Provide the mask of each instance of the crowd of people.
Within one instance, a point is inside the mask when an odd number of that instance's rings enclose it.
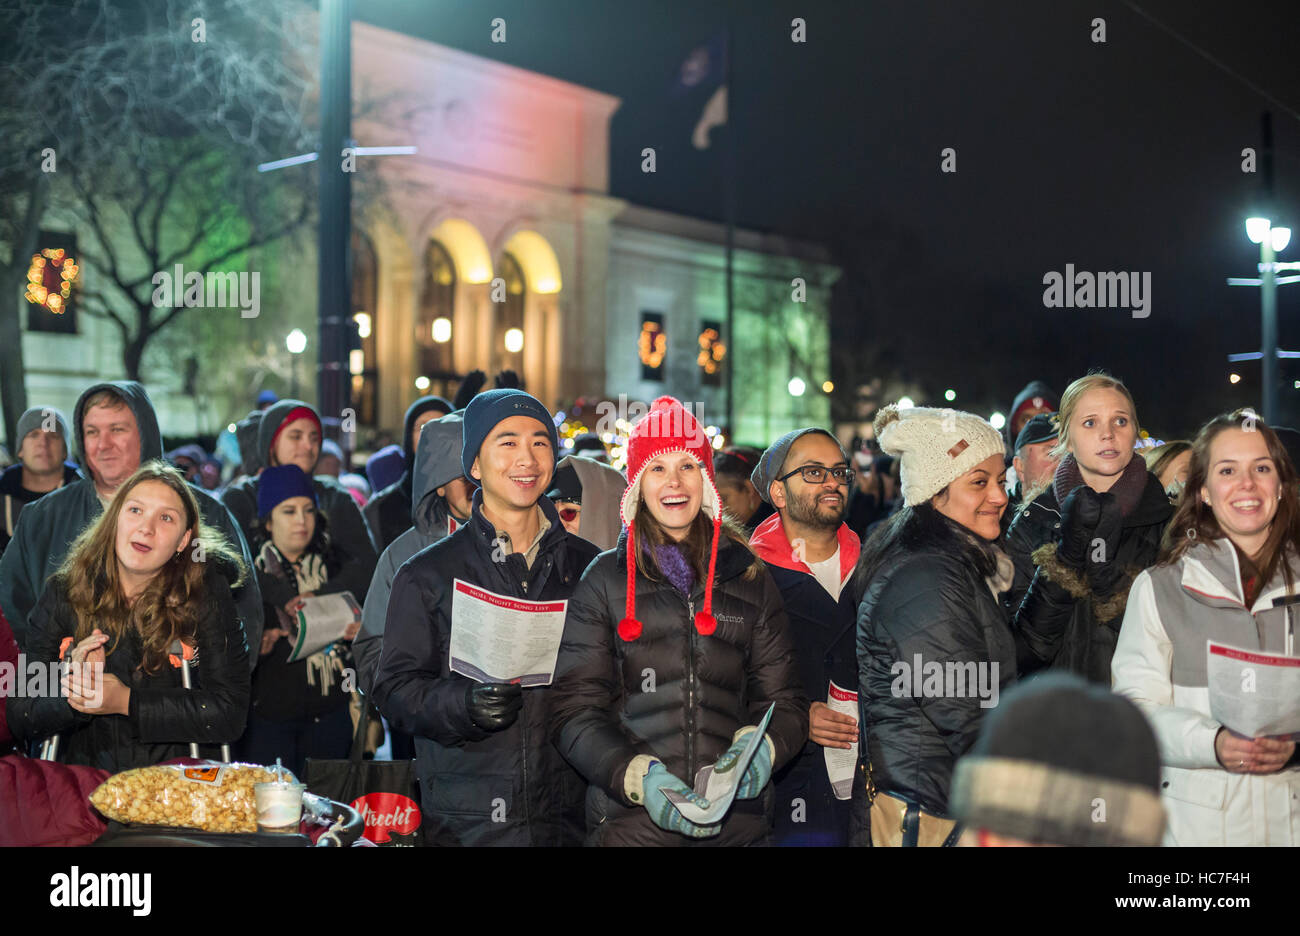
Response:
[[[166,453],[148,392],[135,381],[98,382],[79,396],[70,422],[48,407],[29,410],[18,423],[17,463],[0,475],[0,648],[67,667],[57,694],[0,696],[0,740],[23,758],[57,734],[59,759],[117,772],[188,754],[190,743],[231,746],[234,760],[284,765],[301,777],[308,760],[346,757],[363,721],[387,724],[392,758],[416,760],[427,845],[714,845],[1297,844],[1291,803],[1300,793],[1296,743],[1281,736],[1243,737],[1213,716],[1206,641],[1257,653],[1295,656],[1292,610],[1300,571],[1300,483],[1289,447],[1300,434],[1267,425],[1249,410],[1213,416],[1192,440],[1145,445],[1132,395],[1120,380],[1096,372],[1074,380],[1059,397],[1038,380],[1018,394],[1004,431],[971,412],[888,405],[876,415],[870,444],[845,446],[827,427],[800,427],[761,447],[715,449],[687,406],[660,396],[630,431],[621,471],[595,436],[562,448],[555,415],[511,378],[469,381],[455,401],[423,396],[407,409],[401,436],[353,476],[325,418],[306,402],[268,397],[234,427],[240,471],[225,480],[197,445]],[[517,607],[564,609],[553,677],[543,685],[480,681],[453,670],[451,642],[469,590]],[[340,638],[310,653],[295,641],[297,616],[313,596],[349,595],[359,613]],[[734,802],[714,817],[709,792],[740,763]]]

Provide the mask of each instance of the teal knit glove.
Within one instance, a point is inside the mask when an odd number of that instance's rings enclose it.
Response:
[[[770,779],[772,770],[772,743],[765,737],[760,743],[737,788],[736,796],[740,799],[753,799],[759,795]],[[713,768],[714,775],[723,775],[735,768],[748,744],[752,733],[756,729],[751,727],[737,732],[732,745],[716,762]]]
[[[664,795],[664,790],[671,790],[703,809],[709,808],[709,801],[695,793],[692,789],[674,775],[660,762],[654,760],[642,782],[645,807],[653,823],[660,828],[694,838],[705,838],[717,835],[721,830],[721,824],[702,826],[688,821]]]

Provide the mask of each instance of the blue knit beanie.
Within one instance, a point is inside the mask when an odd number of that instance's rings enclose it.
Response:
[[[270,515],[276,506],[292,497],[308,497],[316,506],[317,500],[312,479],[295,464],[267,467],[258,478],[257,504],[259,517],[264,518]]]
[[[558,455],[558,438],[553,415],[534,397],[519,389],[503,388],[486,391],[475,396],[464,410],[462,437],[463,441],[462,464],[465,477],[473,480],[470,470],[486,438],[499,423],[511,417],[519,415],[528,416],[535,419],[545,427],[551,443],[553,455]]]
[[[365,464],[365,471],[373,492],[377,493],[400,479],[405,465],[405,456],[402,446],[395,444],[390,444],[371,455]]]

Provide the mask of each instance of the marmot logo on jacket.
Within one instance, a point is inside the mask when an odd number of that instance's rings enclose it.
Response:
[[[999,697],[999,662],[953,661],[940,662],[932,660],[924,663],[920,653],[914,655],[912,665],[905,661],[897,661],[891,665],[890,672],[895,678],[891,686],[893,697],[947,698],[979,697],[981,708],[991,708],[997,705]]]
[[[738,615],[727,615],[719,613],[715,613],[715,617],[718,621],[742,625],[745,623],[743,617]]]

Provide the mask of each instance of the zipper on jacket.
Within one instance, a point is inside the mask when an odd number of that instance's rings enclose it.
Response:
[[[695,684],[695,647],[696,630],[694,624],[694,601],[688,598],[688,661],[687,756],[687,777],[683,780],[692,787],[697,769],[696,765]]]

